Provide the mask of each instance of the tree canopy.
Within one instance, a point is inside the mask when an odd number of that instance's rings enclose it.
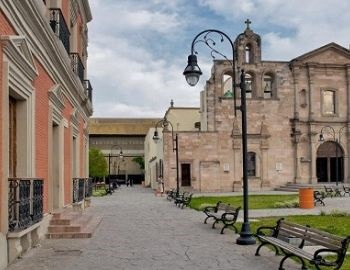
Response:
[[[99,178],[103,177],[108,175],[107,164],[107,162],[101,150],[95,148],[91,148],[89,151],[89,173],[90,177]]]

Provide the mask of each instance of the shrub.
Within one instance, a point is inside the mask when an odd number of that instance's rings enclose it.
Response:
[[[274,205],[274,208],[295,208],[299,207],[299,201],[297,198],[296,200],[292,200],[280,202],[276,202]]]

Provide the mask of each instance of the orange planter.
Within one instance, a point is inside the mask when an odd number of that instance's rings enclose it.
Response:
[[[299,207],[305,209],[309,209],[314,208],[314,207],[313,188],[300,188],[299,191]]]

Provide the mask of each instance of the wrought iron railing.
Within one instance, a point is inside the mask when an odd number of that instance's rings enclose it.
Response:
[[[50,25],[55,34],[57,35],[63,44],[68,54],[69,52],[70,54],[70,33],[61,10],[57,8],[51,8],[50,10],[49,8],[50,20]]]
[[[90,178],[73,178],[73,203],[76,203],[84,200],[85,198],[93,196],[92,195],[92,179]]]
[[[21,178],[9,178],[9,188],[8,207],[9,229],[10,232],[18,230],[22,230],[41,220],[43,216],[43,179]]]
[[[84,86],[86,94],[88,97],[90,101],[91,103],[92,101],[92,91],[93,89],[89,80],[84,80]]]
[[[78,76],[82,83],[83,85],[84,83],[84,69],[85,69],[80,57],[78,53],[70,53],[71,60],[71,64],[73,72]]]

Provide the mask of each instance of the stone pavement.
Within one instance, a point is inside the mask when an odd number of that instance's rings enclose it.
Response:
[[[180,269],[199,270],[213,269],[217,270],[240,269],[269,270],[278,268],[280,257],[275,257],[273,252],[263,252],[261,257],[254,257],[256,246],[240,246],[235,243],[236,235],[230,230],[225,231],[225,235],[220,235],[219,229],[212,230],[210,224],[203,224],[204,214],[190,209],[180,209],[163,197],[156,197],[150,189],[146,189],[139,186],[129,187],[123,186],[112,195],[99,198],[93,198],[92,205],[86,212],[102,217],[102,221],[91,239],[60,239],[56,240],[44,239],[39,246],[31,250],[23,257],[7,268],[7,270],[25,270],[29,269],[42,270],[56,270],[60,269],[71,270],[108,270],[112,269],[139,270],[176,270]],[[251,216],[262,215],[271,215],[271,210],[251,211]],[[285,266],[289,270],[300,269],[300,266],[291,262]],[[301,212],[304,210],[293,209],[287,210],[283,209],[283,214],[293,211]],[[334,203],[337,199],[328,199]],[[349,202],[350,198],[344,198]]]

